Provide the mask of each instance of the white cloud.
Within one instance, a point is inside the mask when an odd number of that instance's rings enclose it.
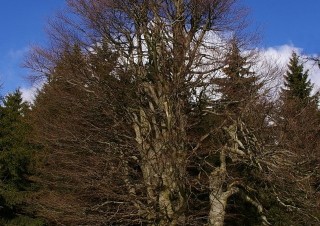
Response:
[[[288,63],[293,51],[300,55],[302,50],[302,49],[295,47],[291,45],[281,45],[283,46],[271,47],[267,48],[262,50],[263,55],[268,59],[277,63],[280,65],[284,66]]]
[[[33,86],[31,87],[24,87],[19,90],[22,92],[22,96],[23,100],[28,102],[33,103],[33,102],[35,98],[36,93],[38,89],[37,87]]]

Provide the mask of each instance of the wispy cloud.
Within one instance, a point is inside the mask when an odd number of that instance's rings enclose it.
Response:
[[[292,45],[283,45],[281,46],[271,47],[264,49],[261,50],[264,56],[268,59],[272,61],[276,62],[280,65],[284,65],[288,64],[288,63],[293,51],[300,55],[302,51],[302,49],[294,46]]]
[[[30,49],[29,47],[25,47],[23,48],[14,50],[10,50],[7,55],[8,55],[8,57],[12,60],[18,60],[24,57]]]

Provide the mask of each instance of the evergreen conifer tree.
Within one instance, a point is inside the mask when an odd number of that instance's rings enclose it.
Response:
[[[25,120],[25,116],[29,108],[27,103],[22,100],[22,93],[18,90],[13,93],[6,96],[2,101],[2,105],[0,108],[0,207],[0,225],[14,225],[18,226],[27,225],[42,225],[41,221],[32,218],[25,213],[26,202],[26,197],[32,189],[32,184],[28,178],[31,173],[30,169],[31,164],[32,152],[33,147],[27,140],[27,136],[30,131],[30,127]]]
[[[288,65],[288,69],[284,77],[285,81],[284,82],[284,87],[282,90],[282,98],[289,100],[293,100],[293,99],[301,101],[305,103],[307,103],[311,101],[311,93],[313,86],[309,78],[308,70],[304,71],[304,66],[303,64],[299,62],[299,57],[297,53],[293,52]]]
[[[292,193],[284,196],[284,200],[295,200],[296,204],[300,206],[300,209],[306,209],[312,215],[318,216],[318,210],[312,210],[317,208],[313,201],[317,194],[317,177],[319,169],[315,167],[319,158],[319,152],[318,143],[313,141],[319,140],[319,121],[318,98],[318,93],[313,95],[312,94],[313,85],[309,78],[308,70],[304,70],[304,66],[301,62],[297,53],[293,52],[290,59],[286,73],[284,77],[284,86],[280,95],[280,99],[279,110],[276,123],[277,131],[276,135],[279,149],[288,150],[288,159],[296,166],[300,166],[298,171],[295,167],[286,173],[296,178],[304,178],[303,180],[291,181],[292,185],[290,187],[294,188]],[[294,223],[303,225],[299,221],[304,219],[296,219],[292,217],[292,213],[287,214],[287,211],[282,211],[281,205],[272,207],[270,210],[273,214],[276,222],[279,218],[288,225]],[[288,186],[286,183],[279,186]],[[285,190],[285,188],[278,190]]]
[[[248,61],[248,57],[242,56],[239,47],[237,46],[237,42],[233,41],[231,44],[230,52],[227,54],[226,61],[226,66],[223,70],[225,76],[220,84],[221,88],[220,90],[223,94],[222,99],[232,101],[240,100],[250,96],[255,95],[258,87],[254,85],[257,81],[257,78],[255,77],[254,72],[250,71],[250,65]]]
[[[249,56],[242,55],[238,45],[237,41],[232,41],[230,46],[229,53],[227,53],[225,61],[226,66],[223,70],[224,74],[222,78],[218,78],[216,82],[218,86],[218,91],[221,95],[220,102],[227,105],[227,110],[236,114],[247,105],[252,103],[256,99],[258,95],[258,91],[262,85],[255,73],[251,68]]]

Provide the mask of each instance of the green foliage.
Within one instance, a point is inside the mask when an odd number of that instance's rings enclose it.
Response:
[[[299,61],[299,56],[294,52],[293,52],[288,65],[288,69],[284,78],[285,79],[284,86],[285,86],[282,92],[284,98],[292,99],[294,98],[300,100],[304,102],[306,101],[309,102],[311,97],[311,93],[313,86],[311,83],[310,79],[308,77],[308,71],[304,71],[304,66]]]
[[[29,181],[29,177],[31,174],[32,156],[34,147],[30,142],[29,144],[27,137],[30,132],[30,127],[24,118],[29,110],[28,104],[22,100],[21,92],[18,90],[13,93],[6,96],[3,100],[3,104],[0,108],[0,191],[0,204],[1,206],[0,215],[2,222],[14,222],[3,225],[39,225],[37,224],[32,224],[31,221],[27,221],[28,217],[23,215],[26,198],[33,188],[33,184]]]

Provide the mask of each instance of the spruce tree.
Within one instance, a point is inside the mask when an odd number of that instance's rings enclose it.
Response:
[[[219,104],[216,105],[224,112],[220,113],[226,114],[232,117],[232,120],[237,120],[239,117],[247,123],[256,125],[260,123],[260,119],[258,119],[254,109],[260,108],[258,102],[259,96],[259,91],[263,85],[262,80],[261,82],[252,67],[253,62],[252,62],[249,55],[242,53],[236,40],[233,40],[230,44],[229,51],[226,55],[225,60],[225,66],[222,70],[222,76],[216,79],[216,90],[221,97],[218,100]]]
[[[287,71],[284,77],[284,87],[282,90],[282,99],[283,97],[285,102],[286,98],[288,100],[292,100],[294,99],[306,103],[310,102],[311,98],[311,93],[313,86],[309,78],[308,70],[304,71],[304,66],[303,64],[299,62],[299,56],[294,52],[293,52],[289,62]]]
[[[26,214],[26,197],[33,188],[33,184],[30,182],[29,177],[31,174],[31,169],[33,146],[27,141],[27,136],[30,131],[30,127],[26,122],[25,117],[29,109],[28,104],[22,100],[22,93],[18,90],[13,93],[6,96],[2,101],[2,105],[0,108],[0,185],[0,225],[42,225],[41,221],[36,220]]]
[[[306,213],[316,216],[319,214],[317,204],[314,204],[314,200],[317,199],[317,175],[319,175],[319,170],[316,166],[319,158],[319,144],[313,141],[319,140],[319,115],[317,94],[312,95],[313,85],[309,78],[308,70],[304,70],[304,66],[296,52],[293,52],[290,59],[286,73],[284,76],[284,86],[280,95],[280,102],[277,116],[275,126],[277,132],[276,137],[279,148],[288,151],[287,157],[296,167],[289,170],[286,174],[296,178],[303,178],[305,179],[291,181],[290,189],[293,188],[291,193],[285,194],[283,197],[288,203],[294,200],[295,204],[301,209],[307,210]],[[279,218],[288,225],[295,223],[297,225],[305,225],[300,222],[305,219],[294,218],[290,212],[282,211],[282,207],[278,205],[269,209],[273,214],[276,222]],[[289,183],[283,184],[279,183],[279,187],[285,186],[289,187]],[[285,187],[279,190],[286,190]]]
[[[249,58],[248,56],[242,56],[241,52],[236,41],[232,41],[229,52],[226,56],[225,62],[226,66],[223,70],[224,76],[217,80],[218,90],[222,95],[220,101],[227,104],[236,105],[239,107],[243,106],[243,104],[248,103],[248,100],[253,99],[257,96],[257,92],[261,86],[256,75],[251,69]]]

